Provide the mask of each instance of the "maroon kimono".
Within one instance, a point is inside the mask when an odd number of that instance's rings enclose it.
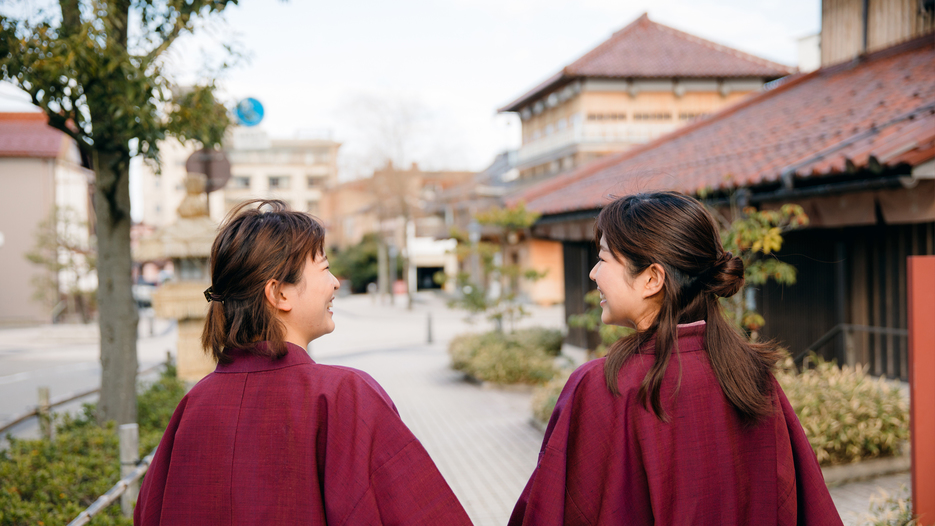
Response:
[[[618,375],[619,397],[614,397],[605,386],[604,358],[581,365],[571,376],[559,398],[545,434],[538,465],[521,496],[508,523],[512,526],[599,525],[842,525],[815,456],[793,410],[774,379],[773,415],[746,430],[719,386],[704,349],[704,321],[680,327],[678,352],[673,352],[661,389],[661,400],[670,422],[664,424],[638,401],[639,386],[654,359],[651,342],[625,364]]]
[[[303,349],[290,344],[288,355],[276,361],[233,350],[233,363],[218,365],[216,371],[203,379],[181,401],[170,422],[143,482],[134,516],[134,524],[141,526],[192,524],[197,526],[222,525],[470,525],[470,520],[421,444],[402,422],[390,398],[368,374],[350,368],[315,364]]]

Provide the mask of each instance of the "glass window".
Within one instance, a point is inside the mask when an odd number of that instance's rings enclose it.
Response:
[[[288,189],[290,180],[289,176],[277,175],[279,176],[268,176],[268,188],[271,190],[281,190]]]
[[[250,189],[250,176],[233,176],[231,183],[231,187],[235,189]]]

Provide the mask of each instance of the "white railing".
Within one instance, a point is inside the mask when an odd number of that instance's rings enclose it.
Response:
[[[585,122],[575,121],[572,126],[539,138],[523,145],[518,152],[518,165],[553,151],[575,144],[615,143],[638,144],[648,142],[674,130],[681,124],[677,121],[671,121],[655,123],[643,122]]]

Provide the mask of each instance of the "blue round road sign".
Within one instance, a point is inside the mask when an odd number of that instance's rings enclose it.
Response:
[[[262,121],[264,114],[264,110],[262,105],[258,100],[251,97],[241,100],[237,105],[235,111],[236,117],[242,125],[249,126],[254,126],[258,124]]]

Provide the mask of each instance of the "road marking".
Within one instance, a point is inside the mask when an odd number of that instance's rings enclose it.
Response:
[[[46,377],[50,375],[80,371],[84,371],[96,369],[100,369],[100,364],[95,362],[80,363],[65,365],[49,368],[39,369],[12,374],[13,375],[0,376],[0,385],[6,385],[38,377]]]

